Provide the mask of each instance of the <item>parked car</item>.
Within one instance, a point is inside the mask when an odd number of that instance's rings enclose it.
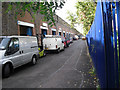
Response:
[[[70,39],[66,37],[62,37],[62,41],[64,42],[64,47],[69,47],[70,43]]]
[[[65,37],[66,47],[69,47],[70,43],[70,37]]]
[[[84,36],[82,36],[82,40],[86,40],[86,37]]]
[[[81,39],[81,35],[78,35],[78,39]]]
[[[61,36],[62,40],[63,43],[64,41],[64,47],[67,47],[67,43],[66,42],[65,37]]]
[[[73,43],[73,37],[70,37],[70,43]]]
[[[79,37],[76,35],[74,35],[73,40],[78,40]]]
[[[9,77],[12,71],[16,68],[20,66],[29,62],[31,62],[33,65],[36,64],[39,52],[38,50],[38,46],[37,39],[36,37],[28,36],[1,36],[0,39],[0,61],[2,61],[2,73],[3,77]]]
[[[61,36],[53,35],[45,35],[45,38],[43,40],[43,49],[47,51],[57,51],[59,54],[60,50],[64,50],[64,42],[62,40]]]

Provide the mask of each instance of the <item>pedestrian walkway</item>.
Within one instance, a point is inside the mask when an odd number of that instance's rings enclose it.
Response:
[[[45,83],[42,84],[38,87],[41,88],[39,87],[46,88],[96,88],[97,84],[96,86],[96,77],[91,75],[90,72],[89,74],[91,67],[92,69],[92,63],[90,62],[90,58],[88,54],[86,42],[81,40],[79,40],[79,44],[77,43],[75,44],[78,44],[75,48],[76,51],[74,52],[73,53],[60,68],[49,77],[45,82]],[[71,46],[72,48],[72,45]]]

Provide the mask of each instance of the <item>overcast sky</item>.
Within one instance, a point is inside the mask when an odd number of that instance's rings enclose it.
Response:
[[[76,13],[76,8],[75,7],[77,0],[67,0],[62,9],[56,11],[56,14],[62,18],[64,20],[69,23],[69,21],[65,18],[68,16],[67,11],[69,11],[75,13]],[[80,25],[75,28],[82,33],[82,25],[81,27]]]

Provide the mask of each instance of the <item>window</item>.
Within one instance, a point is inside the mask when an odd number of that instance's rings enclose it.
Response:
[[[18,38],[12,38],[8,46],[7,53],[7,55],[10,55],[16,53],[18,50],[19,52],[19,43]]]
[[[63,33],[64,38],[65,37],[65,33]]]
[[[47,35],[47,30],[46,29],[42,29],[42,33],[43,35]]]
[[[56,35],[56,31],[52,31],[52,35]]]
[[[59,32],[59,36],[61,36],[61,32]]]
[[[2,49],[6,49],[6,46],[9,44],[7,43],[11,40],[8,38],[0,38],[0,51]]]

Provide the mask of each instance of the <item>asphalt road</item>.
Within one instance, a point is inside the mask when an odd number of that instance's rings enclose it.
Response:
[[[39,59],[36,65],[32,66],[29,64],[22,66],[14,70],[16,71],[8,78],[3,79],[2,84],[3,88],[95,88],[96,86],[96,81],[93,79],[96,77],[91,76],[89,73],[91,66],[90,59],[87,52],[86,42],[82,40],[76,40],[78,41],[74,41],[68,48],[65,48],[65,51],[62,51],[58,54],[53,53],[51,54],[46,54],[48,55]]]

